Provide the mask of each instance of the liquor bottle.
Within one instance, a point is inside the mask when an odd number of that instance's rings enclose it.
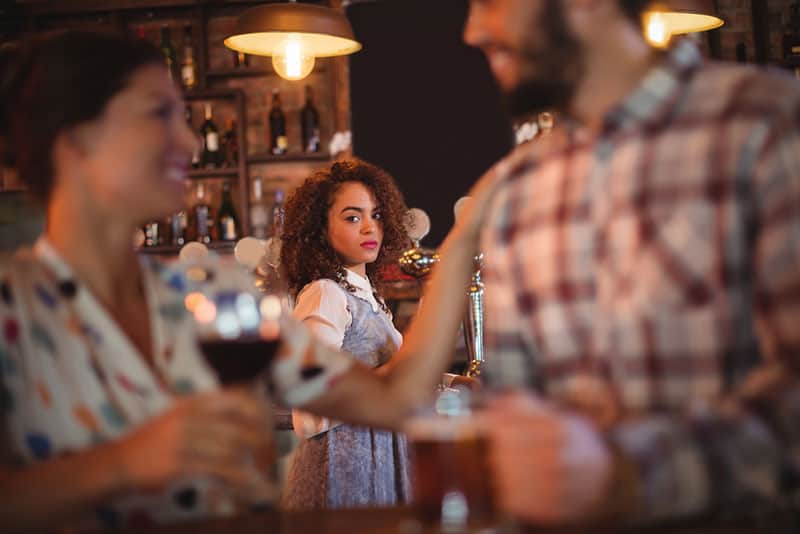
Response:
[[[275,190],[275,197],[272,209],[270,236],[280,238],[283,230],[284,216],[284,203],[283,205],[284,193],[282,190]]]
[[[172,45],[170,35],[170,30],[168,26],[162,26],[161,31],[161,43],[160,47],[163,54],[172,80],[176,81],[180,78],[177,74],[177,64],[175,51]]]
[[[171,215],[168,220],[170,231],[170,241],[173,246],[181,246],[185,244],[187,240],[187,230],[188,224],[186,211],[182,210]]]
[[[281,155],[286,153],[288,149],[288,139],[286,133],[286,127],[285,116],[281,108],[280,91],[275,87],[272,94],[272,105],[269,117],[269,122],[271,141],[270,140],[271,153],[277,155]]]
[[[239,156],[239,147],[238,143],[235,119],[228,118],[226,122],[226,129],[222,137],[223,151],[223,164],[226,166],[230,166],[234,167],[238,166]]]
[[[320,140],[319,114],[313,103],[313,97],[311,85],[306,85],[306,101],[301,113],[301,123],[303,150],[306,152],[319,152],[321,143]]]
[[[138,39],[146,39],[146,35],[144,26],[140,24],[140,25],[137,26],[136,34]]]
[[[747,53],[746,44],[742,42],[738,42],[736,45],[735,50],[736,61],[739,63],[747,63]]]
[[[796,78],[800,79],[800,0],[796,0],[789,9],[789,20],[783,36],[783,49],[785,65],[793,70]]]
[[[262,240],[268,238],[269,222],[269,213],[267,207],[264,203],[262,184],[261,178],[258,176],[253,177],[253,195],[250,206],[250,220],[253,236]]]
[[[148,221],[144,226],[145,239],[144,246],[148,247],[152,247],[157,246],[161,244],[161,224],[157,221]]]
[[[211,242],[211,236],[210,229],[213,228],[213,218],[210,206],[208,205],[205,194],[205,185],[201,182],[197,184],[195,192],[195,203],[191,209],[191,225],[194,239],[202,243],[207,244]]]
[[[183,53],[181,69],[181,80],[185,89],[190,90],[195,88],[196,84],[196,76],[195,53],[192,35],[192,29],[191,25],[184,26],[183,47]]]
[[[190,130],[194,131],[193,122],[193,113],[191,104],[187,102],[185,109],[185,116],[187,124]],[[192,154],[191,165],[192,169],[196,169],[200,167],[200,147],[196,145],[194,150]]]
[[[220,165],[221,159],[221,155],[218,130],[213,120],[211,104],[207,103],[204,110],[205,119],[201,127],[202,145],[203,145],[201,161],[202,167],[207,168],[214,168]]]
[[[218,238],[223,241],[236,241],[238,237],[238,224],[235,211],[232,200],[229,181],[225,181],[223,185],[222,200],[217,213],[218,225]]]

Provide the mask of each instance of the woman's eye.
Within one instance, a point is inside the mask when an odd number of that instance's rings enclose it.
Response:
[[[358,216],[352,215],[345,218],[345,220],[349,222],[359,222],[360,220],[360,218]]]
[[[377,220],[381,220],[382,218],[382,217],[381,213],[377,212],[375,213],[373,213],[373,219]]]

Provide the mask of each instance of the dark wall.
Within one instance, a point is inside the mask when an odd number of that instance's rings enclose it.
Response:
[[[381,0],[373,2],[351,4],[346,10],[357,38],[365,46],[362,51],[352,56],[350,65],[353,147],[356,155],[385,168],[395,177],[410,207],[421,207],[431,216],[432,231],[423,242],[430,246],[439,245],[453,222],[452,206],[482,173],[511,148],[511,124],[501,108],[497,89],[482,53],[463,44],[461,35],[468,8],[467,0]]]

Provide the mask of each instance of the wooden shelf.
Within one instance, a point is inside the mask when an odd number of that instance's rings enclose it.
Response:
[[[319,152],[315,153],[290,153],[283,155],[275,155],[268,153],[259,153],[247,156],[247,163],[251,164],[266,163],[291,162],[311,162],[328,161],[331,157],[329,153],[325,152]]]
[[[239,167],[223,167],[225,168],[207,169],[192,169],[187,173],[187,177],[191,179],[229,178],[239,176]]]
[[[153,246],[149,247],[143,246],[138,248],[137,252],[144,254],[169,255],[177,255],[183,246],[163,245],[161,246]],[[210,250],[221,253],[232,253],[237,242],[220,241],[216,241],[206,245]]]
[[[249,67],[242,68],[237,68],[217,69],[205,71],[208,78],[226,78],[249,77],[256,77],[261,76],[274,75],[273,71],[264,69],[260,69]]]
[[[184,98],[188,101],[220,99],[230,99],[234,100],[243,96],[243,92],[239,89],[235,89],[214,88],[212,89],[201,89],[189,90],[184,92]]]
[[[270,68],[260,68],[247,66],[238,68],[234,67],[207,70],[204,75],[208,78],[230,78],[253,77],[269,76],[274,77],[278,76],[274,69]],[[317,73],[326,73],[326,65],[320,60],[325,58],[317,58],[317,63],[312,70],[312,74]]]

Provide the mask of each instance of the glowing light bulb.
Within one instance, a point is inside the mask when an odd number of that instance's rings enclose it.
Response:
[[[653,11],[645,14],[645,36],[648,42],[653,46],[657,48],[666,48],[670,41],[672,34],[668,28],[663,14],[657,11]]]
[[[298,35],[294,34],[290,34],[287,38],[278,45],[276,49],[276,53],[272,56],[272,63],[275,70],[282,78],[289,80],[299,80],[304,78],[310,74],[313,69],[315,62],[314,56],[308,54],[302,38]]]

